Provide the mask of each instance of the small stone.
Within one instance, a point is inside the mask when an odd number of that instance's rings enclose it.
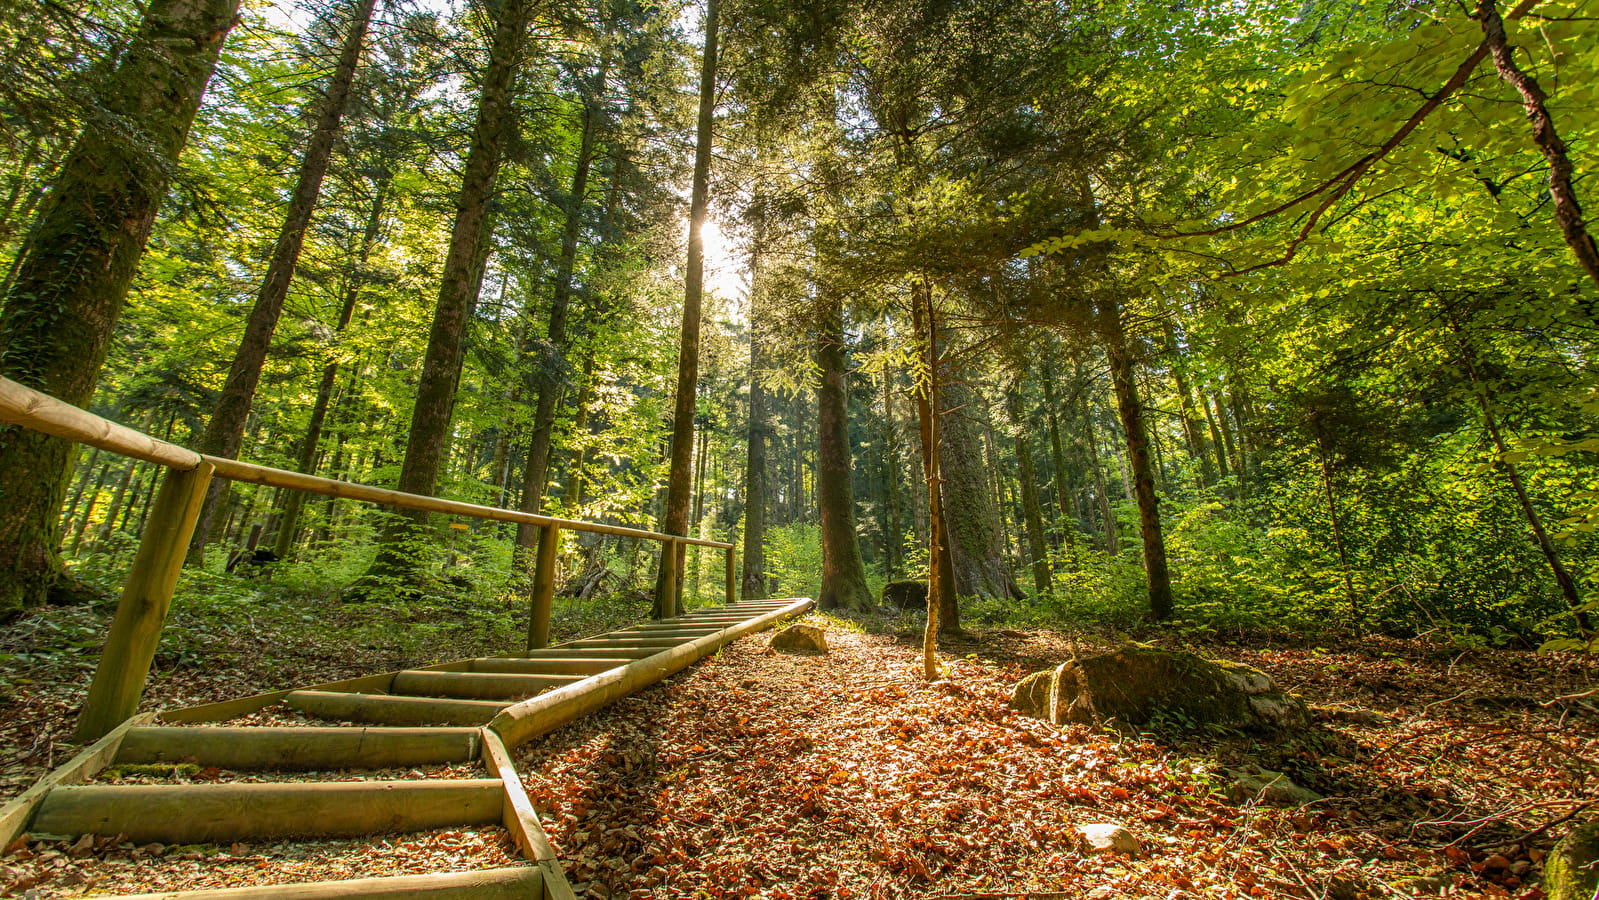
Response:
[[[1399,879],[1396,883],[1398,890],[1407,896],[1417,897],[1430,896],[1441,896],[1448,892],[1454,887],[1455,883],[1453,876],[1446,874],[1433,876],[1412,876]]]
[[[804,654],[826,654],[828,650],[825,633],[822,629],[811,625],[796,624],[783,629],[775,634],[771,639],[769,645],[772,649]]]
[[[1142,848],[1140,840],[1127,828],[1115,822],[1104,822],[1076,826],[1076,830],[1080,833],[1089,849],[1098,852],[1113,852],[1136,856],[1141,853]]]
[[[1295,783],[1283,773],[1260,769],[1255,771],[1231,771],[1235,780],[1229,788],[1229,797],[1235,802],[1259,801],[1279,805],[1302,806],[1325,798],[1318,793]]]

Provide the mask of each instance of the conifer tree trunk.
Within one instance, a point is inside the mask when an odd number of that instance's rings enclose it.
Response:
[[[522,512],[537,513],[541,510],[548,474],[552,436],[557,407],[564,393],[566,358],[570,343],[568,325],[576,258],[589,179],[595,150],[598,113],[596,105],[604,94],[607,76],[603,60],[595,80],[594,97],[585,99],[579,150],[575,162],[571,193],[567,199],[560,254],[557,261],[547,333],[547,356],[536,363],[537,375],[535,410],[527,452],[520,506]],[[519,522],[516,541],[527,561],[536,546],[538,527]]]
[[[892,580],[901,578],[904,566],[903,553],[903,506],[900,481],[901,475],[899,441],[899,435],[896,427],[892,385],[893,379],[891,371],[885,369],[882,377],[883,383],[884,425],[883,431],[884,455],[883,459],[888,521],[885,544],[886,564],[886,574]]]
[[[704,251],[703,228],[707,218],[717,64],[717,47],[720,0],[707,0],[706,4],[695,158],[691,190],[690,216],[683,309],[667,495],[659,531],[679,536],[687,533],[690,497],[694,424],[698,383],[701,307],[704,273]],[[677,544],[679,563],[663,554],[658,573],[652,614],[658,619],[681,613],[681,580],[674,577],[673,566],[680,570],[682,545]]]
[[[363,285],[365,267],[369,261],[381,229],[390,176],[386,171],[380,177],[362,236],[354,270],[345,287],[335,334],[341,335],[349,328]],[[320,440],[336,385],[339,366],[336,359],[325,363],[309,421],[300,442],[296,471],[314,475]],[[290,491],[285,503],[272,550],[279,559],[289,559],[301,515],[308,495],[300,491]]]
[[[822,375],[817,394],[818,409],[817,486],[823,565],[818,607],[822,609],[842,608],[861,611],[871,605],[856,528],[847,405],[846,366],[842,310],[838,295],[828,292],[821,297],[824,308],[814,357]]]
[[[995,599],[1018,598],[1022,595],[1012,579],[999,519],[999,510],[984,455],[980,404],[972,388],[954,377],[939,387],[947,410],[941,421],[940,470],[942,476],[943,518],[954,570],[954,595],[962,597],[978,596]]]
[[[770,429],[765,388],[761,381],[763,362],[761,347],[763,335],[752,321],[748,375],[749,399],[747,434],[747,451],[744,481],[744,509],[743,552],[740,596],[744,600],[761,600],[767,598],[764,545],[769,494],[767,463],[767,440]],[[757,268],[752,262],[752,272]]]
[[[264,277],[221,392],[199,440],[199,452],[229,458],[237,457],[270,344],[283,308],[333,150],[340,123],[349,98],[376,0],[353,0],[348,27],[333,74],[329,80],[298,171],[297,180]],[[218,477],[210,482],[206,499],[190,540],[189,565],[203,565],[204,551],[218,503],[228,490],[229,481]]]
[[[238,0],[151,0],[127,52],[120,59],[100,104],[118,120],[119,128],[85,127],[68,154],[20,253],[26,257],[9,284],[0,316],[0,374],[76,406],[89,405],[125,297],[223,42],[235,22]],[[45,601],[53,592],[66,600],[79,592],[63,572],[58,552],[57,517],[71,473],[72,445],[62,440],[12,426],[0,427],[0,571],[0,621]]]
[[[936,680],[941,670],[937,653],[937,638],[941,632],[958,630],[958,618],[951,622],[957,606],[954,588],[954,568],[945,528],[941,467],[942,377],[938,319],[929,284],[923,279],[917,279],[913,286],[913,332],[920,346],[925,381],[917,386],[916,399],[927,503],[929,572],[928,614],[923,637],[923,676],[928,681]]]
[[[1014,448],[1018,463],[1019,484],[1026,527],[1031,571],[1036,593],[1041,596],[1051,593],[1051,577],[1041,505],[1038,492],[1036,471],[1030,441],[1027,436],[1027,425],[1020,387],[1018,382],[1007,393],[1008,412],[1014,432]]]
[[[1172,592],[1146,429],[1130,350],[1122,323],[1119,305],[1113,297],[1103,296],[1096,304],[1097,324],[1107,352],[1117,401],[1118,413],[1123,427],[1134,498],[1138,506],[1145,568],[1148,581],[1151,615],[1158,620],[1168,619],[1173,611]]]
[[[397,490],[430,496],[435,491],[446,449],[461,370],[464,341],[475,289],[479,283],[490,230],[488,206],[514,117],[512,95],[534,9],[533,0],[507,0],[499,9],[491,42],[488,63],[483,74],[471,143],[455,205],[456,211],[420,378]],[[356,593],[364,593],[380,579],[394,579],[408,587],[419,573],[417,558],[406,544],[426,533],[426,514],[396,514],[382,533],[380,551]]]

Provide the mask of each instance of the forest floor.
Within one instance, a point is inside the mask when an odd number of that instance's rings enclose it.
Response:
[[[1318,710],[1317,728],[1277,739],[1233,733],[1116,736],[1025,719],[1006,709],[1012,685],[1030,671],[1111,645],[1109,637],[1085,631],[975,630],[944,645],[948,678],[928,685],[919,678],[919,638],[913,619],[848,620],[812,615],[828,632],[829,655],[802,656],[773,652],[762,635],[740,641],[684,673],[517,750],[518,766],[574,887],[591,898],[1087,898],[1493,896],[1536,898],[1543,854],[1572,823],[1592,814],[1599,767],[1599,660],[1381,638],[1313,642],[1261,636],[1189,642],[1190,649],[1259,666]],[[499,650],[512,638],[511,609],[424,608],[398,623],[380,609],[255,598],[250,604],[174,611],[173,638],[147,693],[146,707],[174,706]],[[0,888],[8,896],[42,898],[479,868],[511,862],[503,834],[489,829],[398,836],[380,841],[166,848],[105,842],[18,845],[0,860]],[[58,608],[0,628],[0,799],[8,799],[74,751],[66,740],[106,621],[103,613]],[[1249,765],[1284,773],[1327,798],[1304,806],[1277,806],[1229,793],[1228,769]],[[1126,825],[1143,845],[1137,854],[1095,854],[1075,827],[1103,821]],[[565,635],[604,630],[628,608],[601,604],[556,620]]]

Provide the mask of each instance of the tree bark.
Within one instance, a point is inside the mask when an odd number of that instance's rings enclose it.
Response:
[[[887,510],[887,533],[885,537],[886,575],[891,580],[901,579],[904,567],[903,550],[903,504],[900,485],[901,473],[899,435],[895,419],[895,409],[893,401],[893,373],[885,367],[882,377],[884,412],[883,438],[884,442],[883,464]]]
[[[467,156],[439,292],[421,372],[397,490],[424,495],[434,494],[445,453],[460,376],[468,314],[482,270],[482,252],[489,237],[488,205],[502,158],[503,147],[514,121],[513,90],[535,5],[531,0],[505,0],[496,19],[486,70],[483,74],[471,144]],[[382,535],[379,553],[356,591],[361,594],[387,580],[411,588],[420,572],[421,561],[407,544],[425,534],[428,517],[424,514],[394,514]]]
[[[704,248],[703,229],[708,216],[708,200],[716,87],[718,24],[721,0],[706,0],[695,158],[692,182],[684,299],[667,495],[660,530],[669,534],[686,535],[690,501],[692,452],[698,381],[701,310],[704,275]],[[681,613],[680,579],[675,578],[664,553],[657,579],[652,615],[656,618],[666,618]]]
[[[547,483],[552,438],[557,408],[565,391],[567,359],[570,343],[568,324],[576,258],[589,179],[595,150],[598,113],[596,107],[606,88],[606,64],[603,60],[597,74],[593,98],[585,98],[579,149],[575,162],[571,192],[565,203],[562,243],[554,278],[545,352],[537,362],[535,410],[527,452],[520,509],[529,513],[540,513]],[[530,562],[537,542],[538,527],[519,522],[516,539],[525,562]]]
[[[943,501],[940,446],[942,441],[941,355],[938,342],[939,324],[930,286],[925,279],[917,279],[913,286],[913,333],[918,341],[925,380],[915,389],[924,476],[927,492],[929,580],[928,613],[923,638],[923,672],[925,680],[934,681],[941,671],[937,653],[937,637],[943,631],[958,631],[958,618],[953,625],[946,613],[959,612],[954,587],[954,568],[942,513]]]
[[[1019,379],[1007,393],[1007,409],[1014,436],[1014,448],[1018,463],[1019,485],[1027,535],[1031,571],[1037,596],[1051,594],[1051,576],[1041,504],[1039,498],[1036,469],[1032,453]]]
[[[390,178],[386,172],[379,177],[357,256],[355,271],[351,273],[345,287],[335,334],[336,338],[344,333],[352,320],[365,280],[364,272],[381,230],[386,196]],[[324,364],[315,402],[298,451],[296,471],[314,475],[320,440],[336,385],[339,366],[336,358]],[[273,550],[279,559],[288,559],[292,553],[294,538],[307,496],[304,492],[290,491],[278,527]]]
[[[961,597],[981,596],[995,600],[1022,596],[1012,580],[999,521],[999,512],[984,458],[982,424],[974,418],[981,412],[975,390],[953,377],[940,386],[946,408],[941,425],[940,457],[944,505],[940,515],[945,524],[954,570],[953,593]]]
[[[223,387],[198,443],[199,452],[227,458],[236,458],[270,346],[299,259],[351,91],[376,0],[353,0],[349,23],[333,73],[328,82],[298,170],[297,180],[263,280]],[[212,479],[189,545],[188,565],[203,565],[205,547],[217,506],[229,487],[228,479]]]
[[[821,588],[817,606],[822,609],[865,610],[873,601],[867,586],[855,520],[847,405],[846,362],[841,302],[835,293],[826,292],[821,299],[824,308],[814,357],[822,375],[818,391],[817,493],[823,559]]]
[[[100,104],[130,134],[91,125],[80,133],[37,217],[22,252],[26,257],[10,284],[0,316],[0,374],[79,407],[89,405],[126,294],[224,40],[236,20],[237,0],[151,0],[137,33],[108,83]],[[6,504],[0,519],[0,622],[56,593],[78,593],[64,574],[58,552],[57,517],[71,473],[72,445],[62,440],[12,426],[0,426],[0,493]]]
[[[1502,19],[1493,0],[1482,0],[1479,16],[1485,40],[1500,76],[1519,93],[1532,128],[1533,140],[1550,165],[1549,188],[1554,207],[1554,217],[1565,241],[1590,279],[1599,285],[1599,248],[1585,226],[1574,185],[1574,168],[1567,145],[1559,135],[1547,106],[1545,93],[1537,81],[1518,67],[1514,60],[1513,49],[1509,46]]]
[[[769,495],[767,463],[767,443],[770,430],[769,413],[765,389],[760,380],[765,366],[761,346],[764,335],[752,321],[748,375],[749,399],[747,434],[747,451],[744,482],[744,517],[741,597],[744,601],[767,599],[764,546]]]
[[[1131,353],[1122,323],[1119,305],[1114,298],[1105,296],[1096,303],[1098,327],[1107,351],[1120,419],[1123,427],[1134,496],[1138,508],[1151,615],[1157,620],[1169,619],[1173,611],[1172,591],[1147,436]]]

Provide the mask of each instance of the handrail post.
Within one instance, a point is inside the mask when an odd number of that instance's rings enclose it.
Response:
[[[86,742],[102,737],[136,712],[159,642],[190,539],[214,470],[211,464],[203,460],[192,470],[169,469],[155,498],[135,558],[124,585],[116,613],[75,732],[75,741]]]
[[[725,602],[729,605],[736,603],[735,574],[735,551],[733,545],[725,548]]]
[[[674,616],[676,612],[678,576],[679,570],[677,563],[679,542],[669,537],[662,542],[660,566],[664,569],[662,596],[665,600],[660,609],[662,613],[669,611]],[[670,618],[672,615],[661,615],[660,618]]]
[[[556,562],[559,543],[559,527],[552,523],[541,527],[537,546],[530,603],[530,617],[526,648],[528,652],[548,646],[550,637]]]

